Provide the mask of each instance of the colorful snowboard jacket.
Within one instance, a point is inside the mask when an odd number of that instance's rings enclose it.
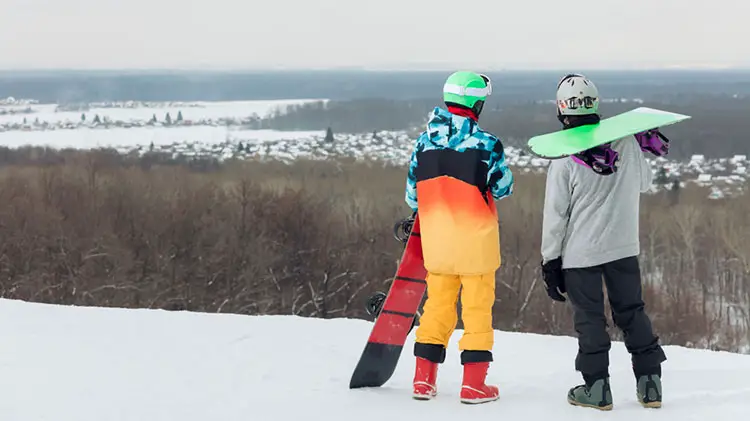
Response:
[[[513,188],[513,176],[506,164],[503,146],[498,138],[482,130],[474,120],[453,114],[436,106],[429,119],[426,130],[417,140],[411,157],[406,189],[406,201],[413,211],[419,211],[422,244],[426,270],[441,274],[474,275],[494,272],[501,264],[498,220],[495,201],[510,196]]]

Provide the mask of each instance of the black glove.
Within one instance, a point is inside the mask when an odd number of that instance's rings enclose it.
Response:
[[[566,302],[566,298],[562,294],[566,292],[564,281],[562,266],[562,259],[559,257],[546,263],[542,263],[542,271],[543,279],[546,285],[546,290],[549,297],[554,300],[562,302]]]

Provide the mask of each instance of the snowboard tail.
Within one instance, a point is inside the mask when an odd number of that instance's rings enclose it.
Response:
[[[689,116],[646,107],[641,107],[603,120],[596,124],[586,125],[536,136],[532,137],[527,143],[532,154],[545,159],[558,159],[567,157],[595,147],[600,146],[637,133],[671,125],[692,118]]]
[[[408,335],[412,328],[414,320],[426,291],[426,270],[424,266],[418,214],[414,220],[400,263],[381,310],[374,324],[364,350],[350,380],[350,389],[366,387],[380,387],[388,381],[394,372]]]

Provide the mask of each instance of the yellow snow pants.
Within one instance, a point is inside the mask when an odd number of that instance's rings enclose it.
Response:
[[[495,272],[478,275],[448,275],[428,273],[427,278],[427,296],[416,332],[416,342],[424,344],[435,344],[447,347],[451,336],[456,327],[458,319],[457,304],[459,297],[459,289],[462,308],[461,316],[464,326],[463,335],[459,342],[459,350],[480,351],[491,351],[494,343],[494,333],[492,325],[492,311],[495,299]]]

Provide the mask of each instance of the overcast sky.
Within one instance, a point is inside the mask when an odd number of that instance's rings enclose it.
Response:
[[[528,68],[567,68],[718,67],[737,66],[750,67],[750,2],[743,0],[600,0],[596,1],[530,0],[454,0],[0,0],[0,68],[205,68],[228,69],[356,67],[377,68],[450,68],[463,67],[479,69]]]

